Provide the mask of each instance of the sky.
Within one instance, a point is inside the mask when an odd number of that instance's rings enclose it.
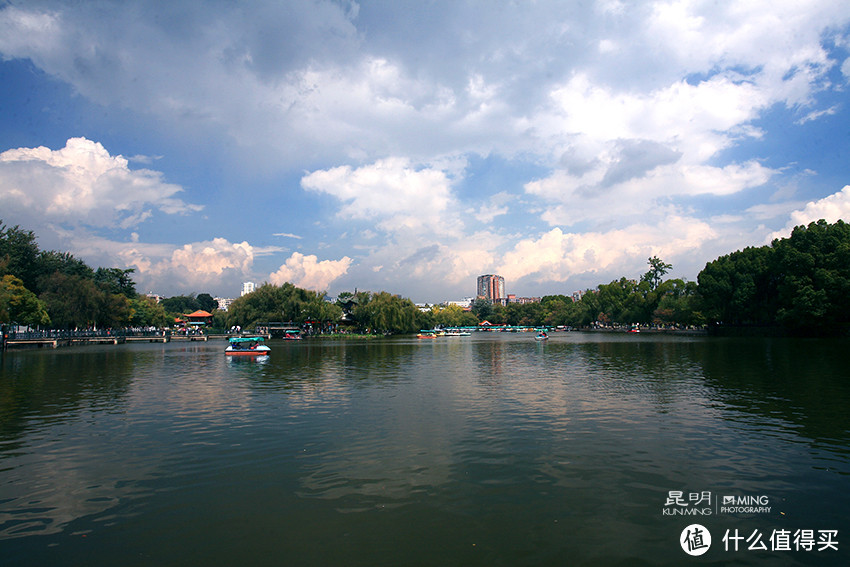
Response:
[[[479,274],[502,274],[508,293],[524,296],[569,294],[623,277],[638,279],[654,255],[673,266],[668,276],[694,281],[706,263],[731,252],[789,235],[795,225],[850,218],[850,2],[840,0],[515,1],[149,1],[28,0],[0,2],[0,221],[35,232],[41,249],[67,251],[93,266],[133,268],[138,291],[170,296],[194,293],[237,298],[243,281],[293,284],[333,296],[343,291],[387,291],[423,303],[473,297]]]

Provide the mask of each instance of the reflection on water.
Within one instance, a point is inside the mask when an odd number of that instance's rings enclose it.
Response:
[[[524,335],[486,334],[429,341],[407,340],[274,342],[266,360],[228,359],[219,343],[129,345],[7,352],[0,361],[0,543],[12,564],[290,564],[403,565],[680,564],[684,556],[676,538],[691,519],[663,517],[661,510],[670,490],[770,496],[773,512],[758,516],[717,515],[700,518],[719,542],[724,529],[846,529],[850,465],[846,341],[741,340],[557,333],[544,344]],[[771,564],[847,564],[845,550],[831,555],[768,554]],[[729,556],[715,548],[702,558],[756,565],[767,556],[755,552]]]

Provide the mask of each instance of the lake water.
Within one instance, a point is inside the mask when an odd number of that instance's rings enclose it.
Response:
[[[717,565],[848,565],[850,555],[850,342],[843,340],[729,339],[554,332],[548,342],[536,342],[531,334],[481,334],[436,339],[392,338],[363,341],[271,341],[272,353],[266,361],[226,360],[223,342],[115,345],[8,351],[0,358],[0,559],[1,565],[317,565],[326,566]]]

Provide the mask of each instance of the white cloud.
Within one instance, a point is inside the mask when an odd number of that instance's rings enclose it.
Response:
[[[822,219],[834,224],[839,219],[850,223],[850,184],[840,191],[819,200],[807,203],[802,209],[791,212],[790,219],[785,228],[769,235],[767,242],[777,238],[789,237],[794,227],[811,223]]]
[[[281,285],[288,282],[298,287],[319,291],[327,291],[330,283],[347,273],[352,263],[352,259],[346,256],[338,260],[325,260],[319,261],[316,255],[304,255],[295,251],[278,270],[270,275],[269,282],[276,285]]]
[[[307,190],[332,195],[341,201],[340,218],[376,221],[378,227],[388,231],[398,231],[457,232],[459,220],[452,208],[454,200],[451,190],[451,181],[444,171],[428,167],[416,168],[406,158],[390,158],[357,168],[345,166],[312,172],[301,179],[302,186]]]
[[[179,214],[201,210],[201,206],[188,204],[174,196],[183,190],[180,186],[164,182],[162,174],[148,169],[129,170],[127,158],[111,155],[101,144],[82,138],[70,138],[64,148],[55,151],[45,147],[10,149],[0,154],[0,203],[6,215],[13,214],[23,222],[31,226],[40,226],[45,222],[58,222],[77,225],[130,228],[149,218],[155,209],[167,214]]]
[[[517,243],[511,251],[504,255],[503,261],[497,269],[497,273],[514,282],[533,275],[538,281],[563,281],[589,273],[595,274],[602,279],[619,277],[640,269],[645,263],[646,258],[656,255],[669,262],[675,263],[718,236],[707,223],[691,218],[671,214],[657,225],[639,223],[606,232],[566,233],[557,227],[536,238],[527,238]]]
[[[627,179],[608,188],[602,182],[610,168],[607,156],[604,162],[579,176],[574,176],[563,170],[556,170],[550,177],[526,183],[525,191],[553,204],[540,217],[551,225],[572,225],[585,221],[599,222],[618,218],[620,224],[641,217],[662,206],[667,199],[677,196],[728,195],[765,184],[776,172],[754,161],[718,167],[703,165],[664,165],[651,169],[642,176]]]

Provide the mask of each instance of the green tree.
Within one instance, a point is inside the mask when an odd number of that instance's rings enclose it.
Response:
[[[155,299],[141,295],[137,295],[136,297],[130,300],[130,306],[132,310],[132,315],[130,319],[130,323],[135,326],[153,326],[159,328],[170,326],[171,320],[161,305]]]
[[[165,311],[172,316],[178,316],[191,313],[200,309],[201,309],[201,305],[195,296],[193,294],[189,295],[181,295],[162,299],[160,303]]]
[[[101,311],[104,307],[104,294],[96,285],[93,280],[73,275],[67,275],[57,272],[44,279],[44,289],[40,298],[45,304],[54,326],[64,328],[87,327],[97,325]]]
[[[489,298],[479,297],[472,301],[471,310],[480,321],[488,320],[493,315],[493,303]]]
[[[373,294],[369,294],[368,298],[359,299],[358,304],[354,309],[353,313],[362,331],[380,334],[408,334],[416,331],[421,320],[418,309],[411,300],[399,297],[383,291]]]
[[[7,275],[13,275],[22,280],[24,287],[29,290],[37,290],[37,260],[39,252],[35,234],[31,231],[24,230],[17,226],[9,228],[0,221],[0,276]]]
[[[708,263],[698,276],[698,291],[706,318],[711,322],[732,325],[775,325],[777,304],[777,274],[774,269],[774,249],[767,246],[757,248],[751,247],[728,254]]]
[[[196,298],[199,304],[201,309],[210,313],[219,307],[217,301],[208,293],[201,293]]]
[[[31,326],[45,326],[50,324],[50,318],[43,302],[38,299],[34,293],[25,288],[21,279],[11,275],[4,275],[0,281],[0,322],[7,323],[16,323]]]
[[[656,256],[648,258],[648,263],[650,267],[649,271],[642,276],[642,281],[648,282],[653,290],[659,286],[663,280],[663,276],[671,270],[673,265],[665,263]]]
[[[36,287],[33,291],[38,295],[43,291],[42,286],[45,278],[57,272],[66,275],[73,275],[88,279],[93,279],[95,274],[94,270],[81,260],[66,252],[50,251],[42,251],[37,255],[35,271]]]
[[[777,318],[778,322],[793,329],[820,334],[831,334],[845,330],[850,326],[850,225],[840,220],[831,225],[822,220],[804,226],[795,227],[790,238],[773,241],[775,268],[778,281],[777,288],[778,301]]]
[[[96,270],[93,278],[96,284],[107,293],[122,295],[128,298],[132,298],[136,296],[135,284],[131,276],[135,271],[134,269],[104,268],[101,267]]]
[[[342,308],[324,301],[324,292],[317,292],[299,288],[288,282],[280,286],[265,283],[253,292],[235,300],[228,309],[227,326],[237,325],[247,328],[261,322],[287,322],[304,323],[308,321],[333,322],[342,317]]]

